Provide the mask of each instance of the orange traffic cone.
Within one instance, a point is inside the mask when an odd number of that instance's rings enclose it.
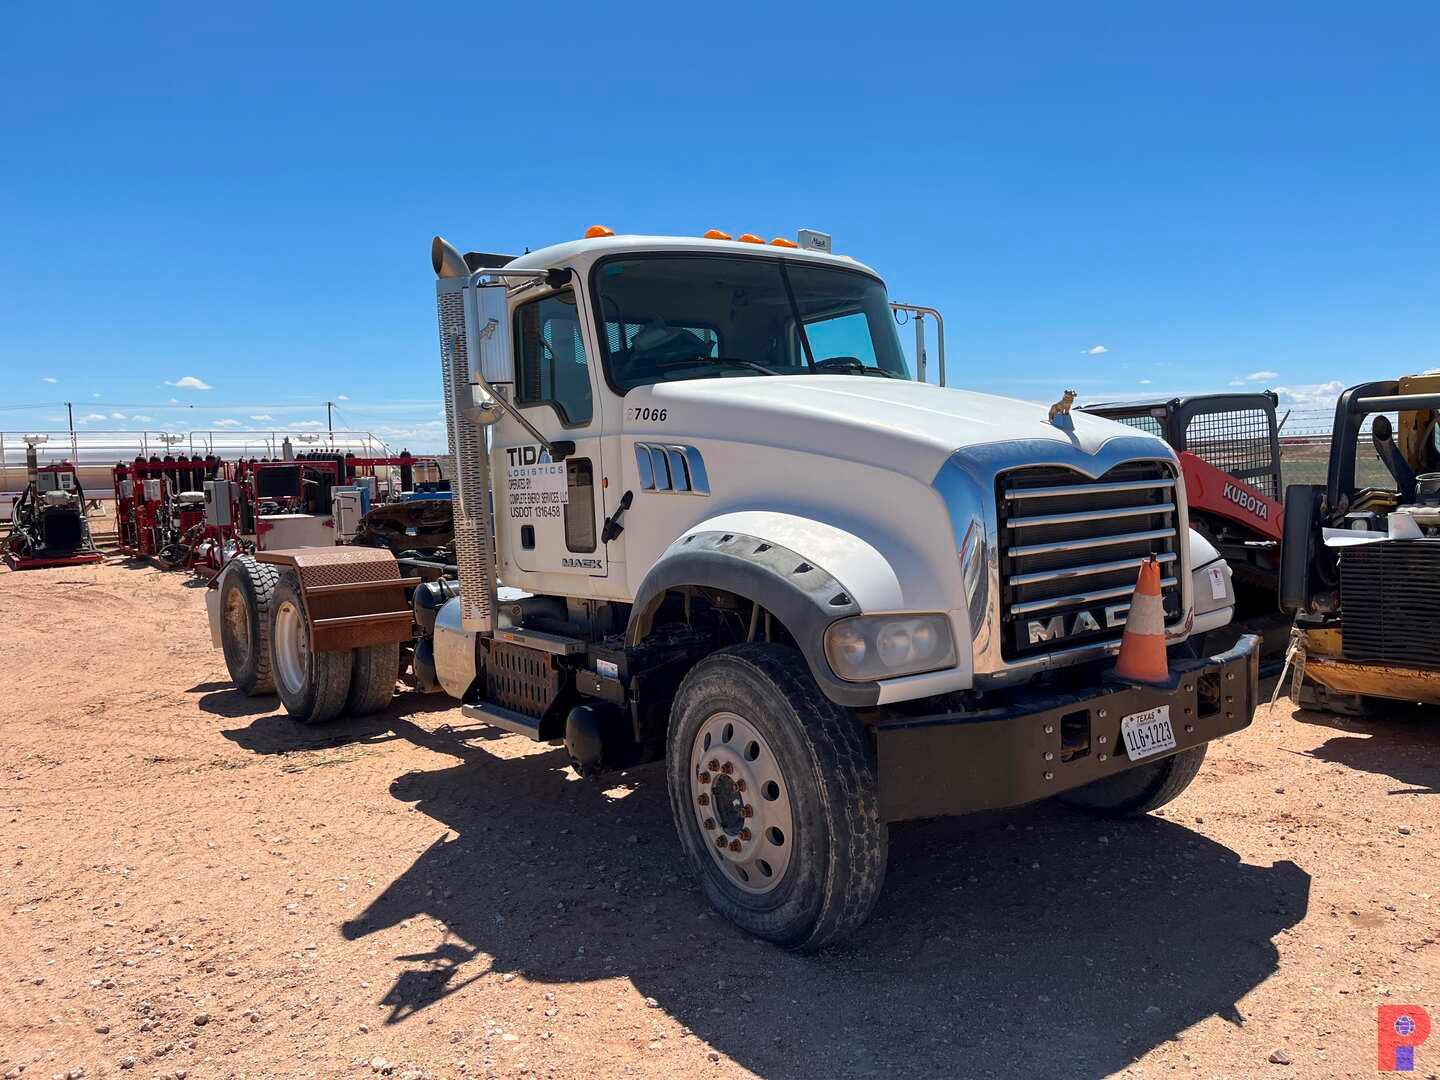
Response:
[[[1142,564],[1128,614],[1115,669],[1116,674],[1124,679],[1144,683],[1163,683],[1169,680],[1166,646],[1165,618],[1161,593],[1160,567],[1153,555]]]

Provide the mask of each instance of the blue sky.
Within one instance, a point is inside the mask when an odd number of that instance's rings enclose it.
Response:
[[[46,428],[69,399],[90,428],[273,427],[323,423],[325,399],[338,403],[337,426],[370,429],[417,448],[443,443],[428,238],[439,231],[464,248],[517,251],[576,236],[596,221],[621,231],[697,234],[712,226],[775,235],[815,226],[884,275],[894,296],[944,311],[952,383],[1050,401],[1067,385],[1090,399],[1274,385],[1294,404],[1332,404],[1338,385],[1440,365],[1440,9],[1431,4],[655,5],[247,4],[228,12],[199,5],[10,5],[0,63],[0,430]]]

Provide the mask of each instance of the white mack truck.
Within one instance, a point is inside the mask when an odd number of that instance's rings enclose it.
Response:
[[[1177,457],[1162,440],[1068,408],[1070,394],[1051,408],[928,384],[909,370],[882,279],[811,232],[790,240],[621,236],[596,226],[583,238],[512,257],[460,252],[439,237],[433,243],[447,418],[454,461],[454,559],[417,559],[359,546],[270,551],[232,561],[208,594],[212,634],[238,687],[249,693],[274,692],[303,724],[384,709],[400,680],[457,698],[463,715],[532,739],[564,744],[574,768],[586,777],[663,760],[679,840],[712,905],[743,929],[793,949],[818,949],[857,927],[869,916],[884,882],[889,823],[1058,798],[1102,814],[1141,814],[1174,799],[1197,774],[1209,741],[1249,725],[1257,698],[1258,660],[1253,636],[1217,656],[1195,656],[1184,640],[1227,623],[1234,603],[1227,566],[1189,526]],[[1158,559],[1170,652],[1169,680],[1146,686],[1117,679],[1112,669],[1139,566]]]

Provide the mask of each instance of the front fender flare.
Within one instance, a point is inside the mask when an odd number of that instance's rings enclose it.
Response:
[[[825,569],[783,545],[742,532],[716,529],[691,532],[675,541],[652,566],[637,591],[626,632],[627,645],[639,644],[651,631],[656,612],[668,591],[685,587],[713,588],[746,598],[777,617],[795,639],[820,690],[834,703],[851,708],[873,707],[879,700],[879,683],[847,683],[834,675],[823,653],[825,628],[839,619],[861,613],[861,606],[842,582]]]

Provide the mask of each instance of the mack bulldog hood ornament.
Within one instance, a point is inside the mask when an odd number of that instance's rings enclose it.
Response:
[[[1048,418],[1053,424],[1059,416],[1069,416],[1077,392],[1073,389],[1068,389],[1063,392],[1061,399],[1050,406]]]

